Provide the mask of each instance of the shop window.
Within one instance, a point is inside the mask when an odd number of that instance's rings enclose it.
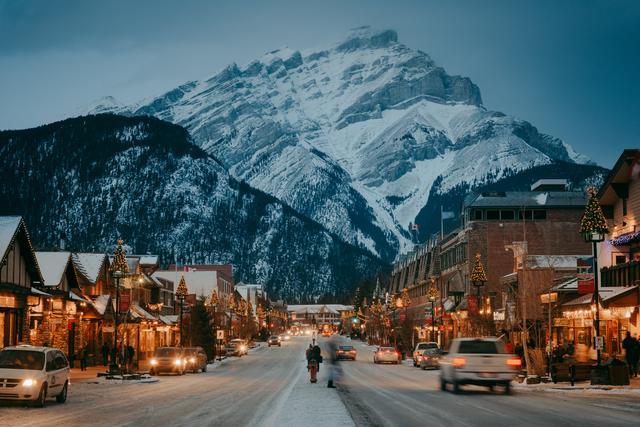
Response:
[[[533,213],[533,219],[536,220],[546,220],[547,218],[547,211],[545,210],[534,210]]]
[[[482,220],[483,218],[483,211],[478,209],[474,209],[472,212],[472,219],[475,220]]]
[[[500,216],[501,220],[514,220],[515,218],[515,211],[511,210],[501,210],[500,212]]]
[[[532,220],[533,218],[533,212],[530,210],[520,210],[519,213],[519,220]]]
[[[498,210],[487,210],[486,213],[486,219],[489,220],[498,220],[500,219],[500,215]]]
[[[615,265],[622,264],[626,263],[626,256],[624,255],[615,255]]]

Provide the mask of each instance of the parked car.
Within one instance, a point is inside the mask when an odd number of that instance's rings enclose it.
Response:
[[[232,355],[230,356],[235,356],[240,357],[244,355],[248,354],[248,347],[245,341],[241,339],[231,339],[226,345],[224,349],[227,356]]]
[[[438,343],[434,342],[421,342],[417,343],[412,355],[413,361],[413,367],[419,367],[420,358],[425,350],[432,349],[439,349]]]
[[[393,347],[378,347],[374,352],[374,364],[383,363],[390,363],[397,364],[401,361],[401,356],[400,352]]]
[[[441,355],[441,351],[438,349],[427,349],[429,350],[424,350],[419,358],[419,364],[420,368],[424,370],[429,369],[439,369],[439,363]]]
[[[186,363],[185,370],[190,371],[196,373],[200,370],[202,373],[207,371],[208,358],[206,353],[202,347],[191,347],[184,349],[184,356]]]
[[[63,352],[55,348],[47,347],[38,347],[27,345],[18,345],[20,346],[8,347],[0,350],[0,400],[26,401],[38,407],[45,407],[47,397],[55,397],[58,403],[64,403],[67,398],[69,384],[70,380],[69,363]]]
[[[183,350],[178,347],[157,347],[150,361],[150,375],[157,375],[163,373],[174,373],[178,375],[184,375],[186,368],[186,362]]]
[[[281,347],[281,342],[280,337],[276,336],[270,336],[267,342],[269,347],[277,345],[277,346]]]
[[[510,383],[515,377],[521,366],[521,360],[506,352],[503,342],[496,338],[459,338],[453,340],[448,353],[440,359],[440,373],[441,390],[445,391],[448,384],[452,384],[454,393],[458,393],[461,385],[468,384],[487,386],[491,389],[497,385],[503,385],[505,394],[510,393]]]
[[[336,350],[336,358],[337,360],[348,359],[355,361],[357,356],[357,351],[353,346],[349,345],[339,345]]]

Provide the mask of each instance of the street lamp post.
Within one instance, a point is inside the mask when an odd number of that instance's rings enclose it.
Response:
[[[470,277],[472,285],[476,287],[476,309],[478,309],[480,302],[480,289],[484,286],[487,281],[487,278],[485,270],[481,260],[481,253],[476,253],[474,266]]]
[[[601,367],[601,350],[600,329],[599,290],[597,252],[597,244],[603,241],[606,234],[609,232],[604,215],[598,201],[596,191],[593,187],[588,189],[589,199],[585,211],[581,220],[580,232],[583,236],[586,242],[592,243],[593,259],[594,288],[593,297],[595,305],[595,322],[594,320],[595,334],[594,341],[597,352],[597,366]]]
[[[118,361],[121,356],[118,350],[118,328],[120,296],[120,280],[125,276],[129,269],[126,260],[126,254],[123,247],[123,240],[119,239],[117,242],[117,246],[115,250],[111,270],[112,275],[115,280],[115,294],[116,300],[114,314],[114,345],[112,354],[116,355],[115,360],[112,360],[111,365],[111,371],[115,371],[119,369],[119,365]]]
[[[183,345],[183,315],[184,301],[188,293],[186,282],[183,275],[176,291],[176,295],[180,302],[180,347],[184,346]]]
[[[435,302],[438,297],[438,291],[435,286],[435,279],[431,277],[430,282],[430,286],[427,292],[428,299],[431,303],[431,340],[435,343],[437,341],[436,337],[435,326]]]

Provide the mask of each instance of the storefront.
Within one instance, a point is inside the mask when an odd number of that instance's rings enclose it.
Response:
[[[631,287],[606,287],[600,289],[600,330],[599,335],[604,337],[603,358],[622,355],[622,341],[629,330],[634,336],[638,328],[638,286]],[[586,294],[562,305],[562,317],[554,319],[554,337],[558,345],[572,343],[575,349],[575,356],[578,361],[596,360],[596,352],[592,344],[594,335],[594,322],[596,309],[592,294]]]

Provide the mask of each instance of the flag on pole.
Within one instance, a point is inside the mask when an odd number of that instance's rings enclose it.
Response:
[[[443,220],[455,218],[455,213],[452,211],[441,211],[441,215]]]

